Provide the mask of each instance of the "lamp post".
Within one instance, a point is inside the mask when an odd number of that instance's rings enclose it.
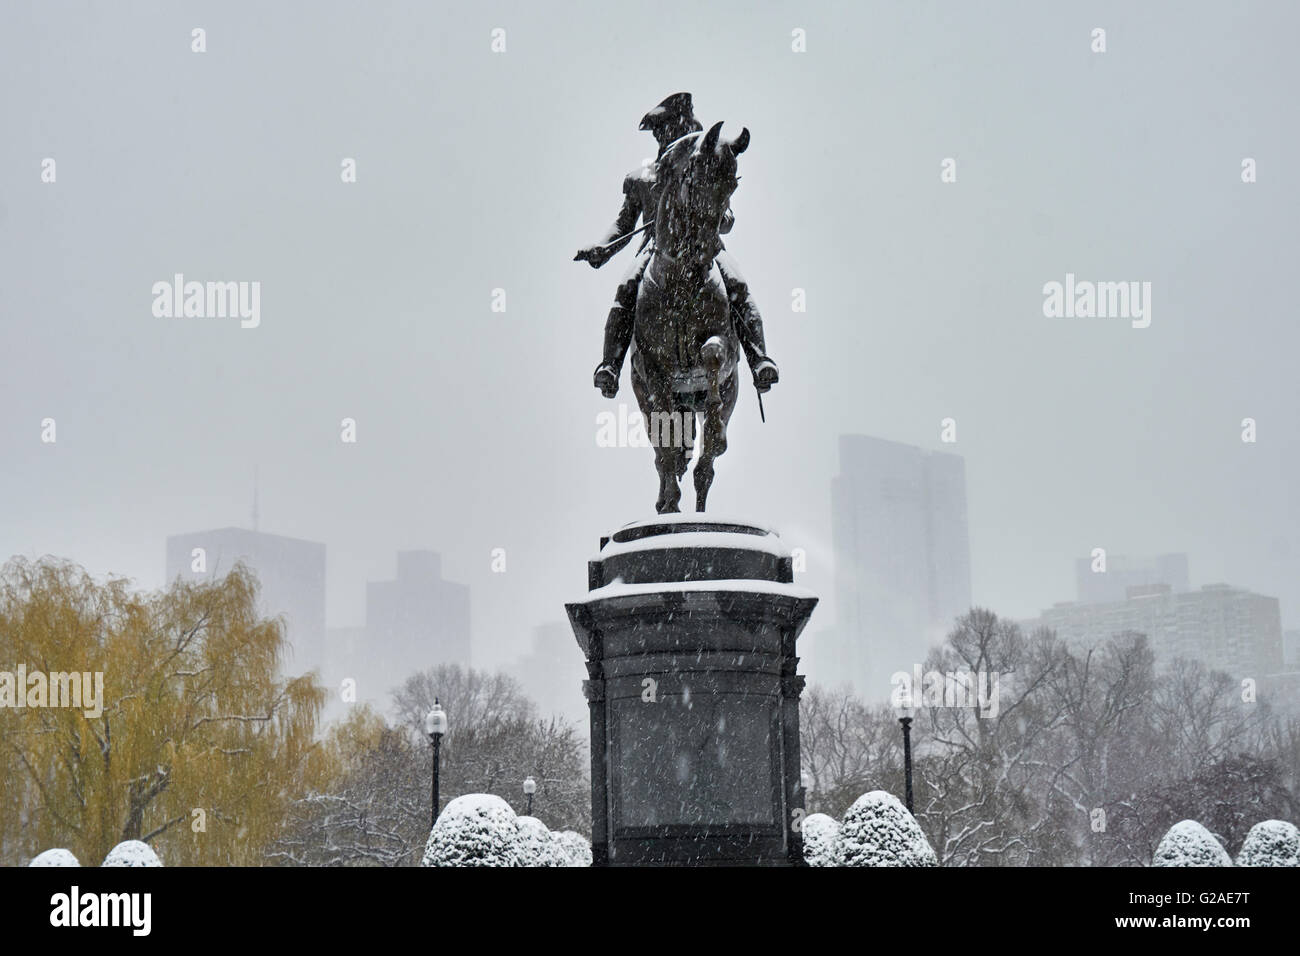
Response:
[[[899,720],[903,733],[905,781],[905,804],[909,813],[914,813],[913,806],[913,783],[912,760],[910,737],[910,729],[915,711],[915,707],[909,706],[898,707]]]
[[[523,790],[527,798],[527,807],[526,814],[531,817],[533,810],[533,798],[537,787],[535,779],[531,775],[526,777],[523,786]]]
[[[447,716],[436,697],[433,707],[426,716],[425,727],[433,747],[432,774],[432,795],[431,828],[435,824],[440,810],[439,802],[440,741],[447,728]]]

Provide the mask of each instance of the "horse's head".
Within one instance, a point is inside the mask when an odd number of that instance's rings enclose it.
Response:
[[[655,226],[655,239],[657,248],[675,261],[701,266],[711,263],[721,247],[719,233],[722,219],[738,182],[736,157],[748,147],[750,135],[746,128],[734,140],[723,140],[720,133],[723,125],[721,121],[704,133],[692,133],[679,139],[668,148],[659,163],[660,193]]]

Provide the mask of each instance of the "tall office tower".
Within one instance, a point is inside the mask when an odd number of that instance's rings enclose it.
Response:
[[[589,706],[583,691],[583,682],[588,676],[582,654],[577,648],[571,626],[566,623],[549,623],[534,628],[531,649],[507,670],[520,684],[525,694],[537,704],[541,718],[559,715],[577,727],[581,735],[586,736],[589,728]]]
[[[1167,583],[1132,588],[1124,601],[1091,604],[1065,602],[1043,612],[1038,622],[1053,629],[1071,648],[1097,647],[1116,634],[1128,631],[1146,634],[1158,668],[1177,657],[1199,660],[1209,668],[1224,671],[1234,677],[1259,679],[1283,671],[1283,643],[1278,599],[1223,584],[1206,585],[1196,591],[1174,592]]]
[[[1167,584],[1172,592],[1184,592],[1190,590],[1187,554],[1178,553],[1148,557],[1129,557],[1121,555],[1107,555],[1104,571],[1094,571],[1094,558],[1080,558],[1075,561],[1077,591],[1077,600],[1081,603],[1105,603],[1125,601],[1131,588],[1145,588]]]
[[[373,679],[396,686],[412,674],[439,664],[470,665],[470,598],[469,587],[443,579],[440,555],[432,550],[398,551],[395,580],[367,583],[367,591],[364,657],[367,671]]]
[[[835,629],[817,634],[810,669],[823,681],[850,683],[858,694],[871,702],[886,698],[890,692],[889,677],[898,670],[910,672],[951,629],[955,619],[970,609],[971,595],[964,461],[960,456],[864,436],[845,435],[840,438],[840,474],[832,480],[832,534],[835,562],[837,619]]]
[[[169,536],[166,541],[166,580],[208,581],[225,576],[239,560],[256,573],[261,585],[258,610],[264,616],[283,616],[292,652],[283,665],[285,673],[296,674],[321,666],[324,657],[326,548],[324,544],[245,529],[230,527]]]
[[[1291,629],[1283,632],[1283,654],[1284,660],[1283,665],[1285,670],[1300,670],[1300,630]]]

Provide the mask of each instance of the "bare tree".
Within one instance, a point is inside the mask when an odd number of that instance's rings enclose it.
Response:
[[[336,728],[331,742],[348,771],[335,787],[299,801],[270,858],[295,865],[417,865],[428,835],[431,810],[432,749],[424,733],[424,717],[437,697],[449,714],[449,727],[441,743],[440,786],[443,804],[463,793],[493,793],[524,812],[523,780],[532,775],[538,784],[533,813],[553,830],[590,831],[590,793],[585,742],[575,727],[559,719],[538,720],[535,707],[511,677],[444,665],[412,676],[393,694],[398,721],[391,726],[372,714],[359,716]]]
[[[1150,772],[1143,760],[1144,742],[1150,738],[1150,709],[1156,686],[1154,660],[1145,636],[1135,633],[1119,634],[1100,648],[1081,649],[1076,654],[1066,654],[1043,688],[1062,715],[1061,730],[1048,750],[1049,791],[1045,799],[1061,798],[1069,808],[1070,831],[1078,835],[1088,863],[1096,865],[1104,854],[1106,820],[1103,806],[1119,794],[1130,791]]]
[[[1012,865],[1043,862],[1042,855],[1055,855],[1060,827],[1059,815],[1039,794],[1043,773],[1042,746],[1062,722],[1062,709],[1043,691],[1067,655],[1052,633],[1043,630],[1027,638],[1016,624],[999,619],[992,612],[977,608],[960,618],[944,644],[928,657],[927,672],[984,674],[999,687],[997,707],[983,710],[978,706],[924,706],[918,713],[917,815],[943,865]]]
[[[839,816],[863,793],[875,789],[896,789],[900,786],[902,761],[901,732],[892,711],[884,707],[870,708],[846,689],[831,691],[813,687],[802,697],[800,718],[802,771],[810,777],[810,792],[807,799],[807,810]]]

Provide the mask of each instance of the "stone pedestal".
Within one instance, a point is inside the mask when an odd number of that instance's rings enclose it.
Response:
[[[798,702],[805,678],[798,675],[795,644],[818,599],[792,582],[791,557],[775,533],[760,526],[683,513],[632,523],[601,540],[600,552],[589,564],[589,595],[566,607],[590,675],[584,686],[591,712],[593,851],[595,865],[802,865],[802,841],[795,824],[801,815]]]

